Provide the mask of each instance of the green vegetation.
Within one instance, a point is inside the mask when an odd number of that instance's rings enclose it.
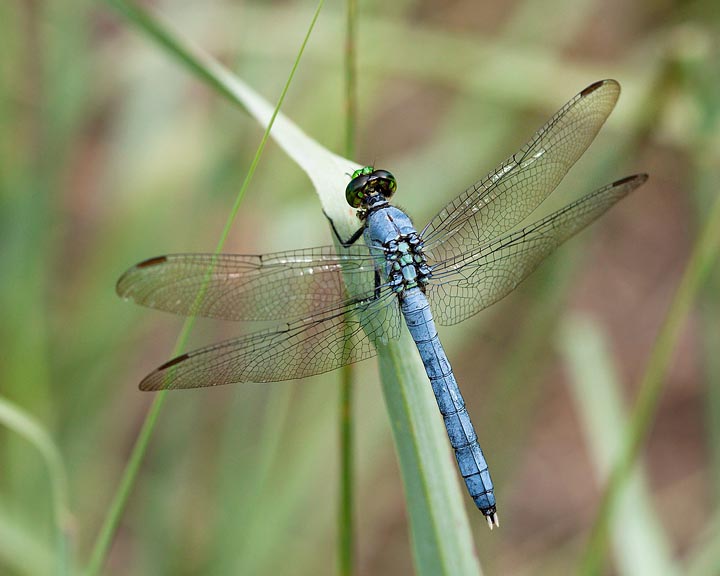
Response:
[[[347,6],[324,6],[283,104],[283,113],[326,148],[393,170],[399,181],[398,201],[421,225],[441,206],[513,151],[563,102],[594,79],[617,77],[625,91],[606,129],[550,202],[560,203],[631,172],[649,171],[649,183],[565,248],[510,297],[476,318],[441,333],[494,472],[503,527],[492,534],[461,489],[429,387],[406,343],[353,369],[354,485],[338,446],[339,372],[297,382],[151,395],[137,391],[139,378],[169,357],[181,325],[178,319],[127,304],[114,297],[114,281],[128,265],[161,252],[211,251],[222,235],[225,251],[254,253],[331,243],[313,184],[326,212],[342,211],[325,181],[321,148],[280,143],[295,163],[271,141],[259,158],[263,129],[252,116],[272,113],[312,18],[317,3],[162,3],[151,15],[121,0],[7,3],[0,8],[2,91],[0,95],[0,227],[3,270],[0,378],[0,574],[319,574],[348,573],[351,557],[357,573],[480,573],[520,574],[602,573],[610,566],[620,574],[715,574],[720,564],[717,495],[720,476],[720,309],[717,256],[720,233],[720,46],[712,1],[663,6],[608,7],[597,2],[441,3],[360,3],[349,28],[355,30],[356,71],[346,53]],[[187,348],[235,334],[244,327],[198,320]],[[239,78],[264,96],[271,107],[248,114]],[[353,551],[347,524],[351,507],[355,517]],[[246,189],[234,226],[228,223]],[[339,497],[340,485],[352,495],[352,503]]]

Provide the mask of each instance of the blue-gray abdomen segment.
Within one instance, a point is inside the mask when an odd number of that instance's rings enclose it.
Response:
[[[476,434],[468,414],[464,401],[453,374],[452,369],[439,339],[427,300],[420,289],[414,288],[405,293],[401,305],[408,328],[417,346],[429,378],[453,448],[459,468],[471,496],[480,510],[487,515],[495,513],[495,500],[492,483],[486,461],[478,443]]]

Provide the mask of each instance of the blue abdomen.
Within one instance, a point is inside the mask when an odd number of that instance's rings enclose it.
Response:
[[[400,304],[409,330],[417,346],[434,392],[461,473],[471,496],[480,510],[487,516],[492,516],[495,512],[495,497],[487,463],[477,441],[477,437],[451,367],[438,336],[427,299],[420,289],[416,288],[406,292]]]
[[[469,492],[477,506],[488,518],[490,526],[497,522],[493,487],[486,461],[478,443],[476,434],[449,362],[437,334],[430,308],[422,288],[431,274],[422,250],[422,244],[408,216],[398,209],[388,206],[369,214],[364,238],[376,257],[378,268],[383,269],[383,283],[387,282],[398,295],[407,326],[416,344],[432,386],[460,470]]]

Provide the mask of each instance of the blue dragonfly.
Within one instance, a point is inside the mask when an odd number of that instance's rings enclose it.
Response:
[[[597,190],[551,214],[526,224],[527,220],[589,146],[617,102],[621,86],[612,79],[591,84],[569,101],[514,155],[443,208],[418,234],[406,213],[389,203],[398,186],[392,173],[369,166],[354,172],[346,189],[346,199],[363,225],[337,249],[333,246],[288,251],[269,255],[181,254],[150,258],[129,269],[117,282],[117,294],[138,304],[174,313],[238,321],[279,321],[282,325],[182,354],[157,368],[139,383],[142,390],[186,389],[245,382],[273,382],[307,377],[375,356],[377,348],[400,336],[403,319],[420,353],[462,475],[471,496],[491,528],[499,523],[491,476],[449,361],[438,336],[435,324],[455,325],[508,295],[557,246],[595,220],[619,200],[646,181],[647,174],[629,176]]]

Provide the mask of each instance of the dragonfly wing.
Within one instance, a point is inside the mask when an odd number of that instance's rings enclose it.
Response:
[[[229,320],[285,320],[316,315],[322,311],[335,309],[373,292],[375,285],[374,264],[367,247],[358,244],[340,254],[331,246],[284,252],[260,256],[225,254],[182,254],[162,256],[149,259],[129,269],[119,280],[116,288],[119,295],[142,305],[182,315],[192,315]]]
[[[427,251],[439,262],[478,248],[523,221],[556,187],[568,171],[591,143],[613,109],[620,93],[620,86],[615,80],[604,80],[590,85],[572,99],[545,124],[521,150],[502,163],[499,167],[451,202],[433,218],[421,234]]]
[[[509,293],[537,267],[541,261],[563,242],[591,223],[618,201],[647,180],[647,175],[642,174],[625,178],[589,194],[553,213],[519,230],[486,244],[475,251],[462,254],[434,266],[432,278],[426,290],[436,320],[443,325],[450,325],[462,321],[503,298]]]
[[[305,377],[333,370],[344,365],[372,357],[376,352],[375,345],[400,337],[401,317],[397,296],[388,288],[383,288],[377,296],[369,300],[350,303],[322,315],[289,323],[278,329],[263,331],[223,342],[184,354],[166,363],[147,376],[139,385],[142,390],[182,389],[214,386],[243,382],[264,382],[281,381]]]

